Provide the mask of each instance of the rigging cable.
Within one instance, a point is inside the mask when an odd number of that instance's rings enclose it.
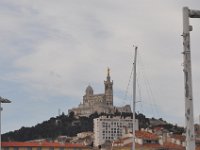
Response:
[[[124,100],[127,100],[128,94],[130,83],[132,80],[133,72],[133,68],[134,70],[133,65],[131,71],[130,75],[126,89],[125,93]],[[131,104],[131,100],[129,100],[130,106]]]
[[[141,88],[139,82],[138,75],[137,78],[137,87],[138,91],[137,89],[138,93],[138,95],[139,99],[138,97],[139,101],[137,102],[140,102],[140,109],[139,108],[138,111],[139,114],[139,110],[141,110],[141,113],[144,113],[143,108],[142,99]]]
[[[147,91],[147,95],[148,94],[151,101],[150,105],[152,105],[151,109],[152,109],[153,116],[155,116],[159,114],[158,112],[158,108],[157,107],[155,98],[152,90],[150,82],[146,75],[145,68],[144,64],[143,64],[141,56],[139,54],[139,56],[141,63],[141,69],[143,70],[142,73],[144,79],[144,83]]]
[[[138,77],[139,79],[139,74],[141,73],[137,73],[136,76],[137,83],[136,81],[137,87],[137,94],[138,92],[137,96],[138,95],[136,99],[137,99],[139,100],[135,103],[140,102],[141,102],[140,105],[141,109],[140,109],[143,114],[144,110],[143,112],[142,98],[141,89],[139,81]],[[133,77],[132,79],[134,67],[133,65],[131,71],[130,75],[126,89],[125,93],[124,100],[127,100],[129,93],[130,82],[131,84],[133,79]],[[129,100],[129,104],[131,105],[133,97],[133,93],[132,92],[130,96],[131,98]]]

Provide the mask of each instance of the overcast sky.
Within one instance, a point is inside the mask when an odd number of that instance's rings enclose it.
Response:
[[[184,93],[183,58],[182,54],[183,48],[182,44],[183,40],[181,36],[182,32],[182,7],[187,6],[192,9],[200,9],[200,1],[196,0],[103,0],[62,0],[58,1],[48,0],[19,0],[15,1],[11,0],[0,0],[0,7],[0,96],[12,100],[12,104],[2,104],[3,109],[2,114],[2,131],[3,133],[21,128],[23,126],[30,127],[49,119],[58,115],[59,110],[67,114],[68,109],[79,105],[85,92],[85,88],[90,84],[93,88],[95,93],[103,93],[107,67],[111,68],[111,77],[114,82],[114,105],[119,106],[126,104],[131,104],[131,84],[128,86],[134,54],[133,44],[138,46],[138,82],[137,101],[142,101],[136,105],[137,112],[143,113],[148,117],[162,118],[174,124],[178,124],[184,127]],[[199,47],[200,39],[200,19],[189,19],[193,29],[191,36],[192,63],[193,75],[194,111],[195,122],[199,122],[200,108],[200,72],[199,68],[200,62],[200,51]]]

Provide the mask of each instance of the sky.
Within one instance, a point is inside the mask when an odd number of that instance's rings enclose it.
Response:
[[[49,119],[49,118],[58,116],[59,112],[67,114],[69,109],[78,106],[81,102],[87,86],[91,84],[96,94],[104,92],[104,84],[103,82],[106,78],[106,71],[109,66],[111,73],[111,77],[114,83],[113,87],[114,91],[114,105],[119,106],[127,104],[132,105],[132,97],[131,93],[132,89],[131,73],[134,55],[134,45],[138,45],[137,86],[137,96],[136,112],[145,114],[148,118],[162,118],[174,124],[184,126],[184,88],[183,61],[182,50],[183,52],[182,25],[182,9],[185,5],[191,9],[200,10],[200,1],[196,0],[126,0],[62,0],[58,1],[52,0],[1,0],[0,3],[0,71],[0,96],[12,100],[11,104],[2,104],[3,109],[1,118],[2,122],[2,133],[19,129],[22,127],[30,127]],[[200,106],[200,72],[199,68],[200,62],[200,52],[199,48],[200,30],[200,19],[190,19],[190,23],[193,27],[191,34],[192,68],[193,81],[194,113],[195,122],[199,124]]]

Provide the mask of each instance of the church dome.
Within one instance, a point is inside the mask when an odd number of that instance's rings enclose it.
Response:
[[[89,85],[86,89],[86,95],[93,95],[93,88]]]

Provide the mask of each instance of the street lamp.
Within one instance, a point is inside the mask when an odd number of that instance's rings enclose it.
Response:
[[[1,107],[1,103],[11,103],[11,101],[7,99],[0,97],[0,150],[1,150],[1,111],[4,109]]]

